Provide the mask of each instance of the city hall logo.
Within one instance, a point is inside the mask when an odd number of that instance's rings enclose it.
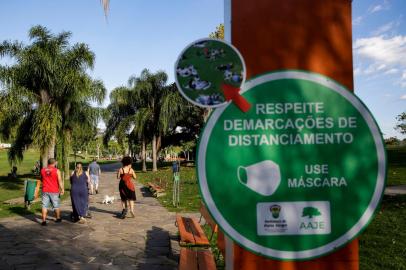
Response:
[[[271,205],[270,208],[270,212],[272,213],[272,217],[275,219],[279,218],[280,213],[281,209],[281,206],[279,205],[274,204],[276,205]]]

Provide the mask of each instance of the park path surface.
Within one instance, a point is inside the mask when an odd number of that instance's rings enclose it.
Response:
[[[400,195],[406,195],[406,185],[397,185],[395,186],[389,186],[385,188],[385,195],[393,195],[391,196]]]
[[[155,198],[151,197],[149,192],[137,182],[137,201],[135,205],[136,218],[119,219],[117,215],[121,212],[121,204],[119,200],[118,183],[115,173],[121,164],[102,165],[102,175],[100,180],[99,195],[90,195],[90,209],[93,217],[85,224],[70,223],[69,217],[71,210],[70,200],[65,200],[61,207],[63,223],[55,223],[53,216],[48,218],[48,226],[40,226],[40,215],[22,216],[0,219],[0,269],[141,269],[156,270],[177,269],[179,248],[175,239],[177,230],[174,224],[176,214],[168,212]],[[101,203],[105,195],[114,195],[116,200],[113,204],[107,205]]]

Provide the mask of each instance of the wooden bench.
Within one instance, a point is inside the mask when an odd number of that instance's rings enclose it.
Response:
[[[207,250],[194,250],[187,248],[182,247],[180,251],[180,255],[179,270],[215,270],[216,266],[213,255],[210,250],[206,249]]]
[[[212,232],[210,237],[209,238],[210,242],[215,232],[216,234],[217,232],[217,242],[216,244],[222,255],[225,256],[225,242],[224,235],[221,230],[219,230],[217,223],[214,221],[208,211],[203,202],[201,202],[200,210],[201,216],[199,222],[201,222],[202,217],[204,218],[206,223],[210,226]]]
[[[153,195],[153,196],[158,197],[165,195],[165,189],[159,186],[152,183],[153,182],[148,182],[147,184],[149,189]]]
[[[201,202],[200,208],[199,210],[201,214],[201,216],[199,222],[200,224],[202,221],[202,219],[203,217],[207,225],[209,225],[211,229],[211,234],[209,238],[209,240],[211,240],[214,234],[218,232],[218,226],[217,224],[212,218],[205,206],[203,202]]]
[[[210,243],[202,228],[201,227],[197,218],[189,217],[185,217],[178,215],[176,217],[176,225],[178,226],[180,237],[180,245],[190,247],[209,247]]]
[[[176,225],[178,226],[180,237],[180,246],[182,247],[180,253],[180,257],[179,270],[215,270],[216,268],[214,257],[210,249],[210,242],[203,230],[199,222],[199,218],[188,217],[184,217],[180,215],[176,215]]]

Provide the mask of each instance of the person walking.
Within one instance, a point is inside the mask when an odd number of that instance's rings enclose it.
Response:
[[[41,225],[46,227],[47,223],[46,222],[48,209],[51,205],[55,212],[56,222],[61,222],[60,209],[60,195],[64,195],[64,186],[61,175],[60,171],[55,167],[56,161],[54,158],[48,159],[48,167],[42,168],[41,172],[42,190],[42,221]]]
[[[87,173],[83,169],[82,163],[78,162],[76,165],[75,171],[72,174],[70,178],[71,186],[71,195],[72,209],[73,211],[71,216],[73,221],[77,221],[82,224],[86,222],[85,216],[87,215],[88,205],[88,188],[87,186],[89,181],[89,177]]]
[[[99,178],[99,177],[101,173],[101,169],[98,163],[96,158],[94,158],[92,162],[89,164],[88,171],[87,171],[90,176],[90,194],[98,194]]]
[[[135,218],[134,209],[134,202],[136,199],[135,188],[132,179],[136,179],[136,175],[134,170],[132,168],[132,158],[127,156],[122,159],[122,168],[119,169],[117,173],[117,179],[120,179],[119,184],[119,191],[123,209],[120,217],[123,219],[127,217],[128,207],[130,210],[131,216],[129,217]]]

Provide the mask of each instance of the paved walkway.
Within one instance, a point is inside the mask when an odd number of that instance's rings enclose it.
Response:
[[[391,196],[398,195],[405,195],[406,193],[406,185],[400,185],[396,186],[389,186],[385,188],[385,195],[393,195]]]
[[[70,222],[69,217],[71,209],[70,200],[66,200],[61,207],[63,223],[55,223],[53,217],[49,217],[48,226],[44,227],[40,226],[40,215],[0,219],[0,269],[140,269],[156,270],[177,269],[179,248],[176,239],[177,230],[174,224],[175,216],[160,205],[141,185],[137,184],[137,201],[135,205],[136,218],[122,220],[116,217],[121,211],[121,204],[118,199],[111,205],[101,204],[104,195],[119,197],[117,181],[114,173],[120,164],[112,164],[102,166],[103,173],[100,181],[99,194],[91,196],[90,203],[93,218],[83,225]]]

